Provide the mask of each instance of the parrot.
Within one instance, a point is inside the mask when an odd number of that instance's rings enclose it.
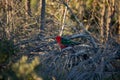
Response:
[[[79,45],[80,43],[81,42],[76,42],[62,37],[60,36],[56,36],[55,38],[57,42],[61,49],[64,49],[68,47],[72,47],[76,45]],[[82,59],[86,60],[90,57],[86,54],[85,54],[81,56],[84,58]],[[75,51],[73,49],[72,51],[75,53]]]
[[[69,46],[73,47],[72,46],[80,44],[79,42],[75,42],[71,40],[64,38],[60,36],[56,36],[55,38],[57,42],[61,49],[63,49],[67,47],[71,47]]]

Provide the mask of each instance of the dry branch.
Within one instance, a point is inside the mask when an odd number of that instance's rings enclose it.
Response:
[[[74,17],[76,21],[79,25],[79,27],[81,27],[83,31],[89,35],[90,36],[90,40],[93,45],[94,48],[98,48],[98,46],[95,41],[93,37],[90,32],[85,29],[83,23],[79,21],[79,20],[76,15],[75,15],[71,9],[66,3],[64,0],[61,0],[63,4],[67,7],[70,12]]]

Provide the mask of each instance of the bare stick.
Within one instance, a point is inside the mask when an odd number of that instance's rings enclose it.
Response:
[[[60,32],[60,37],[62,35],[65,24],[66,15],[67,11],[67,7],[65,7],[65,11],[63,15],[62,28]]]

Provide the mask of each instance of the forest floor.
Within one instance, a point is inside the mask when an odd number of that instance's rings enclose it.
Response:
[[[17,54],[23,56],[23,55],[27,56],[30,61],[34,60],[35,57],[39,57],[40,64],[34,69],[35,72],[38,77],[37,79],[40,80],[86,80],[90,79],[93,80],[96,78],[100,78],[97,80],[114,80],[118,80],[120,79],[119,74],[120,76],[120,59],[118,59],[120,55],[120,44],[119,44],[112,39],[111,39],[104,45],[101,44],[95,40],[96,45],[97,43],[97,48],[94,47],[92,42],[90,41],[92,40],[87,37],[82,37],[80,36],[84,34],[86,36],[90,36],[84,33],[81,33],[69,36],[66,37],[72,38],[74,37],[75,39],[77,35],[77,37],[82,43],[82,44],[75,46],[74,49],[65,49],[64,51],[61,51],[55,40],[55,36],[58,32],[54,30],[54,31],[52,32],[57,33],[53,35],[51,31],[52,31],[51,26],[49,30],[45,32],[47,33],[39,34],[39,28],[35,29],[34,28],[30,31],[29,29],[26,29],[26,31],[31,32],[26,35],[20,36],[22,40],[17,43],[16,46],[18,46],[20,50],[21,51]],[[84,54],[87,54],[88,58],[84,58]]]

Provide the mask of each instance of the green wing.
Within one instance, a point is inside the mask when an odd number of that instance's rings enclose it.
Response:
[[[81,43],[76,42],[63,38],[62,39],[62,44],[66,46],[71,46],[76,45]]]

